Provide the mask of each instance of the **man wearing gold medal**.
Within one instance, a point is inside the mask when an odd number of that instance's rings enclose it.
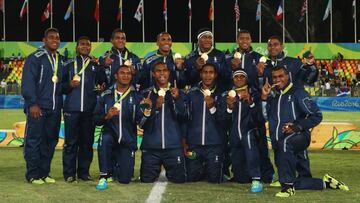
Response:
[[[119,182],[126,184],[130,182],[134,170],[135,156],[135,152],[137,148],[137,124],[141,125],[151,113],[151,101],[148,99],[141,99],[141,95],[136,92],[135,88],[130,84],[133,77],[131,68],[125,65],[121,65],[117,70],[114,76],[117,81],[111,88],[102,93],[102,94],[98,101],[94,112],[94,116],[96,125],[103,125],[101,136],[99,140],[98,151],[100,174],[100,180],[96,187],[96,188],[100,190],[108,189],[108,183],[114,179]],[[140,108],[140,102],[147,104],[145,108]]]
[[[261,103],[258,92],[254,91],[248,84],[248,76],[246,72],[242,70],[238,70],[233,73],[233,80],[234,86],[232,90],[224,92],[222,95],[219,109],[222,120],[222,126],[229,130],[230,137],[229,139],[231,150],[232,171],[236,182],[245,183],[251,182],[252,183],[250,191],[255,193],[262,191],[262,180],[260,166],[260,160],[258,146],[258,142],[259,136],[257,123],[262,119],[261,111],[257,110],[256,106],[261,106]]]
[[[114,75],[119,67],[119,66],[124,65],[131,67],[133,76],[132,84],[133,84],[135,88],[138,81],[138,73],[141,69],[141,62],[138,56],[131,52],[126,48],[126,32],[118,28],[112,31],[111,38],[112,47],[110,51],[109,51],[99,58],[99,62],[105,69],[108,81],[108,87],[110,87],[116,83],[116,78],[115,80]]]
[[[153,78],[151,70],[154,64],[160,61],[165,62],[170,72],[169,80],[170,84],[176,81],[179,88],[183,88],[185,86],[184,79],[183,69],[182,69],[184,61],[179,53],[173,53],[172,49],[172,38],[170,34],[166,32],[162,32],[157,35],[157,43],[158,49],[147,54],[146,54],[142,68],[139,78],[140,78],[139,85],[140,83],[140,90],[143,90],[155,84],[155,82]]]
[[[197,39],[198,41],[198,47],[192,52],[185,57],[184,68],[186,79],[186,85],[194,86],[198,84],[201,80],[200,76],[200,72],[203,65],[207,63],[211,63],[215,65],[216,71],[218,74],[216,81],[218,88],[223,91],[228,90],[231,86],[231,69],[226,64],[225,58],[225,54],[219,50],[214,47],[214,41],[213,34],[209,28],[203,28],[198,31]]]
[[[140,125],[144,130],[143,140],[141,145],[142,155],[141,159],[140,179],[142,182],[149,183],[156,181],[158,178],[161,170],[161,166],[164,166],[167,178],[170,182],[181,183],[185,182],[186,176],[185,171],[184,154],[182,149],[181,140],[182,138],[180,130],[179,122],[187,118],[186,97],[184,93],[178,89],[176,83],[176,81],[172,88],[169,82],[169,78],[170,72],[165,63],[161,61],[159,61],[154,64],[152,75],[155,79],[155,85],[143,91],[143,96],[149,100],[148,105],[152,109],[148,119],[140,124]]]
[[[205,172],[208,182],[219,183],[223,181],[223,146],[225,139],[225,134],[222,127],[219,123],[219,118],[217,109],[218,105],[218,98],[220,98],[222,91],[218,89],[215,82],[218,75],[214,64],[210,64],[206,63],[200,70],[200,76],[202,80],[198,85],[190,89],[188,93],[189,118],[188,125],[188,130],[185,143],[185,151],[189,152],[186,161],[188,181],[194,182],[202,180]]]
[[[89,56],[91,49],[91,43],[88,37],[83,36],[78,39],[76,47],[77,56],[67,64],[66,64],[64,69],[63,90],[66,97],[64,104],[65,139],[63,151],[63,173],[65,181],[70,183],[76,181],[76,178],[86,181],[91,180],[89,173],[90,165],[92,161],[93,153],[94,131],[95,127],[92,114],[96,104],[96,95],[95,86],[104,84],[106,80],[106,76],[103,68],[92,62]]]
[[[60,44],[60,40],[59,31],[55,28],[50,28],[45,31],[43,39],[44,47],[38,49],[27,58],[24,67],[22,77],[22,95],[25,101],[24,109],[27,119],[25,135],[24,157],[26,162],[26,172],[25,177],[30,183],[40,185],[46,183],[55,183],[55,180],[49,176],[51,162],[58,139],[60,127],[62,100],[62,89],[61,84],[62,80],[63,68],[61,57],[57,50]]]

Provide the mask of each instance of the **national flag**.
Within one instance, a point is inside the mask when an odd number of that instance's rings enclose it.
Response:
[[[73,7],[74,1],[75,0],[71,0],[71,1],[65,14],[64,19],[64,20],[68,20],[69,19],[71,14],[73,11],[74,5]]]
[[[235,18],[237,22],[238,21],[240,20],[240,12],[238,4],[238,0],[235,0],[234,10],[235,14]]]
[[[257,7],[256,16],[256,21],[259,21],[261,17],[261,4],[259,0]]]
[[[50,16],[50,12],[52,12],[52,9],[51,0],[49,0],[49,1],[44,11],[42,16],[41,17],[41,21],[43,22],[49,18]]]
[[[303,21],[305,15],[308,8],[307,7],[307,2],[308,4],[307,0],[304,0],[303,4],[301,9],[299,22]]]
[[[211,2],[208,15],[209,21],[214,21],[214,0],[211,0]]]
[[[280,21],[283,17],[283,9],[281,3],[278,8],[277,13],[275,17],[276,21]]]
[[[140,22],[141,22],[142,18],[143,10],[143,0],[140,0],[139,4],[135,13],[134,18]]]
[[[188,12],[189,16],[189,19],[193,18],[192,17],[192,11],[191,4],[191,0],[189,0],[188,5],[188,10],[189,14]]]
[[[0,0],[0,11],[3,11],[4,10],[3,1],[4,0]]]
[[[120,0],[119,3],[118,11],[117,16],[116,20],[117,18],[117,21],[122,21],[123,12],[122,7],[122,0]]]
[[[356,6],[356,2],[355,1],[357,0],[353,0],[352,7],[353,19],[357,18],[356,17],[355,15],[357,14],[355,12],[356,8],[355,10]]]
[[[323,17],[323,21],[324,21],[328,18],[329,14],[333,11],[331,11],[332,7],[332,0],[329,0],[327,6]]]
[[[96,7],[94,13],[94,17],[97,22],[99,22],[100,18],[99,11],[99,0],[96,0]]]
[[[22,19],[23,15],[25,15],[28,11],[28,0],[24,0],[24,2],[22,8],[20,12],[20,19]]]
[[[167,0],[164,0],[163,5],[163,12],[164,20],[167,21]]]

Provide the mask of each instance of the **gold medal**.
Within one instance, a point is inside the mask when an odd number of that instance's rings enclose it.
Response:
[[[55,74],[53,77],[52,75],[52,81],[53,83],[57,83],[58,82],[58,78]]]
[[[232,97],[232,98],[236,96],[236,94],[235,90],[231,90],[228,92],[228,96]]]
[[[212,95],[211,94],[211,91],[208,89],[206,89],[206,91],[205,89],[203,93],[205,97],[208,96]]]
[[[158,93],[158,95],[164,97],[166,95],[166,91],[162,89],[160,89]]]
[[[239,52],[235,52],[234,54],[234,58],[241,59],[241,53]]]
[[[114,105],[115,108],[118,108],[116,109],[120,111],[121,107],[120,103],[116,102]]]
[[[74,74],[73,80],[76,81],[81,81],[81,77],[80,76],[76,74],[75,76]]]
[[[204,53],[201,55],[201,57],[205,62],[205,64],[208,59],[208,54]]]

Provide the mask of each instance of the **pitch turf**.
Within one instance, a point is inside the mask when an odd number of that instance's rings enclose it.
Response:
[[[69,184],[64,182],[62,177],[61,150],[56,150],[53,162],[51,176],[57,180],[56,184],[36,185],[29,184],[24,180],[25,164],[23,159],[22,148],[0,148],[0,185],[1,195],[0,202],[144,202],[147,198],[154,184],[145,184],[135,181],[127,185],[116,183],[110,183],[108,191],[98,191],[95,189],[96,181],[90,182],[82,182]],[[314,177],[321,177],[328,172],[345,182],[350,187],[350,191],[344,192],[339,190],[309,191],[296,191],[296,195],[284,201],[289,202],[357,202],[360,198],[360,179],[359,172],[360,164],[358,151],[311,151],[309,155],[311,162]],[[248,192],[250,185],[233,183],[213,184],[202,182],[197,183],[175,184],[168,184],[163,196],[162,202],[268,202],[283,201],[273,196],[278,190],[278,188],[270,188],[268,184],[264,184],[264,192],[257,194],[252,194]],[[95,152],[94,160],[91,169],[91,174],[96,180],[98,176],[97,157]],[[139,176],[139,154],[138,152],[135,172],[135,176]]]
[[[350,192],[345,192],[337,190],[311,191],[297,191],[295,196],[284,200],[273,197],[279,188],[271,188],[265,183],[264,190],[261,194],[251,194],[248,192],[250,185],[233,183],[211,184],[203,182],[197,183],[175,184],[168,184],[163,196],[162,202],[273,202],[277,201],[290,202],[356,202],[360,199],[360,177],[359,170],[360,166],[359,151],[311,151],[309,154],[312,169],[314,177],[321,177],[328,172],[346,183],[350,188]],[[25,168],[25,164],[23,157],[22,148],[0,148],[0,202],[144,202],[148,196],[154,184],[143,184],[138,181],[134,181],[128,185],[124,185],[116,183],[110,183],[109,189],[105,191],[98,191],[95,189],[96,181],[90,182],[82,182],[70,184],[64,182],[62,176],[62,171],[61,150],[56,150],[52,165],[52,170],[51,174],[58,182],[53,185],[48,185],[34,186],[26,182],[24,178]],[[360,129],[360,112],[324,112],[324,121],[352,122]],[[21,110],[0,110],[0,129],[11,129],[14,122],[26,120]],[[93,163],[91,167],[91,174],[96,180],[98,177],[97,152],[95,150]],[[139,173],[139,161],[140,153],[137,153],[135,176],[138,177]]]

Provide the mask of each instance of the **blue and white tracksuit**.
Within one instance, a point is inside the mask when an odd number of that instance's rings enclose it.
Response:
[[[143,91],[143,96],[146,97],[151,92],[150,97],[153,105],[151,114],[145,122],[140,123],[140,127],[144,129],[144,133],[142,143],[141,145],[142,155],[140,174],[141,181],[147,183],[156,181],[160,173],[161,165],[163,165],[166,171],[166,176],[169,181],[177,183],[183,183],[186,179],[186,174],[183,149],[182,149],[180,125],[179,123],[185,120],[187,116],[186,95],[181,91],[178,99],[174,99],[169,91],[166,90],[165,101],[160,109],[155,109],[156,101],[158,97],[158,93],[159,87],[153,86]]]
[[[108,89],[109,88],[116,83],[116,79],[115,79],[114,75],[120,66],[124,64],[126,60],[127,60],[131,61],[136,71],[136,75],[133,78],[132,83],[135,88],[137,83],[138,85],[139,75],[139,74],[142,68],[141,62],[138,56],[131,52],[125,47],[123,50],[119,50],[112,46],[111,51],[112,53],[108,52],[99,58],[99,61],[100,65],[104,67],[107,78]],[[110,66],[106,66],[105,64],[105,60],[109,55],[113,62]]]
[[[24,110],[26,114],[27,118],[25,133],[25,139],[24,156],[26,163],[26,178],[28,181],[45,177],[49,175],[51,162],[58,139],[60,127],[62,100],[62,91],[61,82],[63,78],[63,71],[62,58],[57,52],[58,58],[58,67],[56,75],[58,79],[57,83],[52,83],[52,77],[54,76],[56,67],[56,56],[52,54],[43,48],[41,48],[29,55],[25,62],[22,77],[22,95],[25,101]],[[38,105],[41,109],[42,114],[39,119],[31,118],[29,108],[34,105]]]
[[[68,61],[64,68],[63,92],[66,96],[64,104],[65,139],[63,151],[63,173],[65,180],[69,177],[76,177],[76,172],[79,178],[89,176],[89,170],[93,155],[94,132],[95,128],[93,117],[93,111],[95,107],[97,98],[97,94],[95,90],[96,85],[102,85],[106,80],[106,76],[103,68],[92,62],[90,62],[80,76],[80,85],[74,88],[70,88],[70,81],[73,79],[74,75],[79,73],[85,63],[86,58],[79,55],[75,59]],[[75,60],[77,60],[76,64],[77,70],[74,69]]]
[[[135,152],[137,148],[137,124],[144,122],[147,118],[143,115],[143,111],[140,107],[141,95],[137,93],[133,87],[131,86],[128,94],[124,93],[120,94],[116,91],[116,84],[109,89],[102,93],[101,97],[99,98],[94,111],[95,125],[103,125],[99,142],[98,149],[100,176],[104,176],[108,177],[112,175],[114,179],[122,183],[129,183],[133,174],[135,161]],[[119,115],[113,116],[110,120],[105,120],[105,117],[109,109],[114,106],[115,102],[119,100],[124,95],[125,96],[120,102],[121,107],[119,111]]]
[[[187,157],[187,163],[188,181],[198,181],[202,179],[205,172],[208,182],[218,183],[222,182],[223,174],[224,145],[226,138],[225,132],[222,127],[219,117],[220,115],[218,109],[218,100],[221,96],[220,92],[216,87],[212,89],[212,96],[215,100],[216,106],[210,109],[207,107],[201,87],[201,82],[198,86],[191,88],[188,93],[189,119],[187,126],[188,130],[186,138],[186,142],[189,147],[189,149],[196,157]]]
[[[262,114],[257,110],[256,105],[260,105],[258,97],[253,98],[254,102],[251,106],[245,101],[240,100],[239,96],[236,96],[236,101],[232,110],[227,108],[226,99],[228,92],[224,92],[221,99],[221,105],[220,110],[223,121],[223,126],[229,130],[230,138],[232,168],[235,181],[243,183],[247,183],[253,179],[261,180],[260,159],[258,145],[259,134],[258,133],[258,123],[262,118]]]
[[[275,153],[275,163],[278,169],[279,179],[280,183],[285,184],[294,184],[296,189],[324,189],[324,182],[320,179],[312,178],[310,173],[303,177],[300,171],[296,179],[296,170],[299,168],[297,155],[304,154],[311,141],[310,133],[309,129],[314,127],[320,123],[322,119],[322,114],[315,102],[310,97],[303,87],[292,86],[290,82],[288,86],[279,92],[275,93],[273,97],[269,96],[267,103],[267,114],[269,122],[269,128],[272,145]],[[286,123],[294,123],[299,129],[299,131],[289,135],[283,133],[282,129]],[[303,164],[302,167],[307,167],[304,171],[310,172],[309,164]],[[309,163],[308,157],[303,156],[307,161]]]
[[[161,61],[165,63],[166,63],[167,66],[170,72],[169,78],[169,82],[174,85],[174,80],[176,80],[178,88],[182,88],[185,86],[184,79],[184,71],[182,70],[177,70],[175,64],[173,57],[173,53],[172,51],[167,55],[163,55],[158,49],[157,51],[153,51],[147,54],[144,60],[140,74],[139,78],[140,90],[143,90],[148,88],[154,85],[155,81],[152,75],[154,67],[152,66],[157,62]]]
[[[262,87],[265,82],[265,78],[267,78],[271,86],[272,82],[272,75],[271,70],[278,65],[286,67],[289,72],[290,81],[296,86],[300,87],[301,85],[302,87],[306,84],[311,84],[317,81],[318,71],[315,65],[311,65],[303,64],[301,60],[296,58],[289,57],[284,55],[284,53],[282,53],[274,60],[267,60],[265,69],[264,70],[264,75],[263,77],[259,77],[259,88],[263,88]]]
[[[262,119],[257,122],[258,126],[259,139],[257,140],[258,144],[260,159],[261,174],[263,182],[271,182],[273,178],[275,172],[269,156],[268,149],[268,144],[266,134],[265,119]],[[254,51],[253,51],[251,47],[248,51],[242,52],[238,49],[234,50],[241,53],[241,62],[236,70],[244,70],[247,74],[248,80],[248,84],[251,88],[261,92],[261,88],[258,81],[262,81],[262,77],[259,78],[256,66],[259,62],[262,55]],[[231,61],[234,57],[234,52],[227,55],[226,60],[229,67],[231,67]],[[256,105],[256,109],[261,113],[262,109],[261,105]]]
[[[231,68],[226,64],[225,54],[219,50],[218,50],[214,48],[208,54],[208,59],[205,63],[211,63],[215,65],[217,73],[217,78],[216,83],[218,88],[222,91],[223,91],[227,90],[231,88],[232,84],[231,80],[232,74]],[[200,73],[196,66],[196,61],[201,55],[201,54],[198,48],[185,57],[184,67],[186,85],[195,86],[201,81],[200,74]]]

